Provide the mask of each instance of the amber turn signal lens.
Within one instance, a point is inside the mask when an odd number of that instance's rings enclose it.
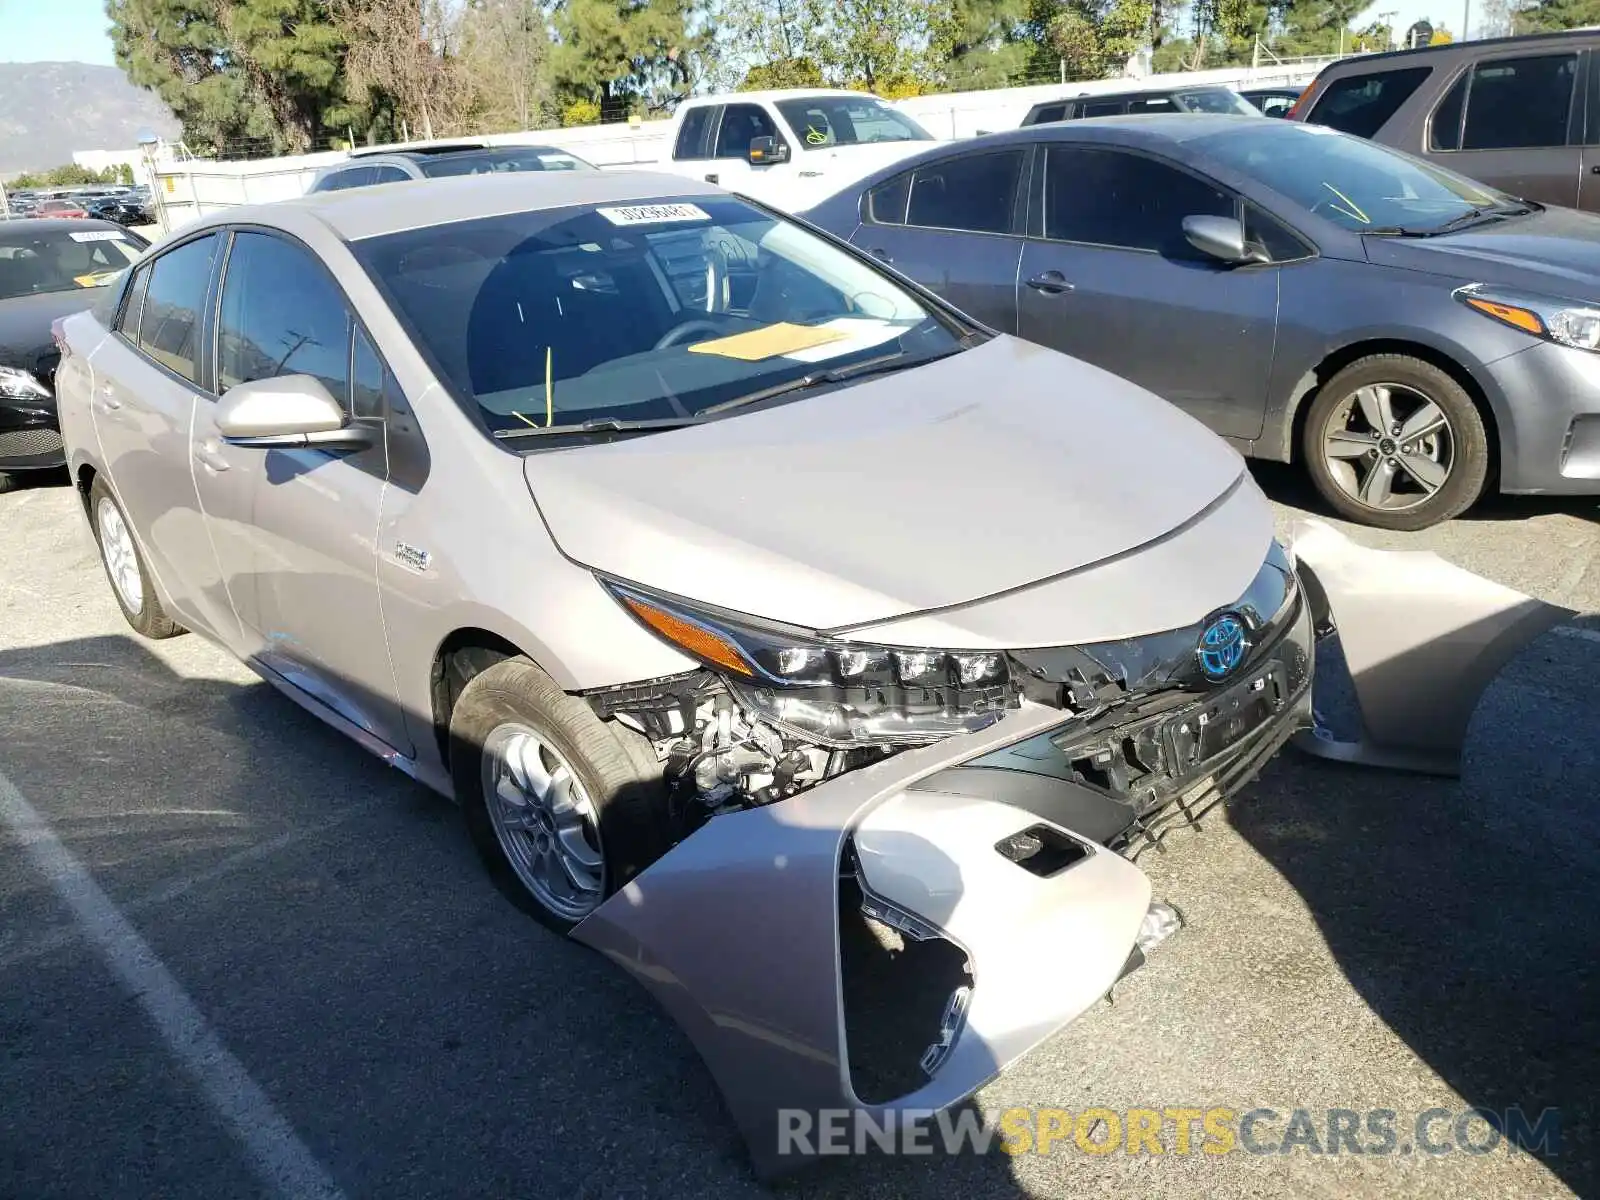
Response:
[[[754,677],[755,673],[736,645],[708,629],[630,596],[622,596],[623,602],[649,627],[668,641],[700,659],[745,676]]]
[[[1538,315],[1526,309],[1479,298],[1468,297],[1465,302],[1470,306],[1509,325],[1535,335],[1542,336],[1546,333],[1545,327]]]

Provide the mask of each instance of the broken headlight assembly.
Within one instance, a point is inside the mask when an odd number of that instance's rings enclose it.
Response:
[[[822,638],[806,631],[707,610],[605,580],[605,587],[648,629],[718,673],[743,708],[773,726],[832,748],[918,744],[985,728],[1019,705],[1021,691],[1013,684],[1009,656],[999,652],[877,646]]]

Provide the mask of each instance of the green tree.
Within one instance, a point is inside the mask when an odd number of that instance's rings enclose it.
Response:
[[[1028,0],[951,0],[937,33],[936,48],[943,50],[943,73],[946,84],[954,90],[1002,87],[1022,80],[1031,62],[1038,57],[1042,44],[1036,22],[1032,21],[1035,5]]]
[[[710,41],[710,32],[704,25],[692,0],[558,0],[553,16],[557,42],[551,53],[552,73],[558,95],[564,103],[584,98],[600,104],[603,110],[666,107],[689,93]]]
[[[330,19],[323,0],[218,0],[218,14],[229,61],[236,64],[271,116],[276,141],[290,154],[309,150],[328,110],[342,99],[338,82],[344,47],[343,33]]]
[[[483,133],[541,128],[554,123],[556,116],[550,68],[551,41],[543,10],[532,0],[467,0],[461,22],[460,51],[463,67],[476,88],[476,124]]]
[[[195,150],[221,152],[229,141],[250,137],[269,137],[273,131],[270,112],[250,87],[228,49],[216,0],[107,0],[115,60],[133,84],[153,91],[181,121],[185,141]]]
[[[1536,2],[1510,12],[1511,31],[1517,34],[1549,32],[1600,25],[1600,0],[1534,0]]]
[[[820,65],[810,57],[779,59],[749,67],[737,85],[735,90],[748,91],[788,88],[824,87],[826,83]]]

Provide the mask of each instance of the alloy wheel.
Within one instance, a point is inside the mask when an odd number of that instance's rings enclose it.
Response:
[[[1333,408],[1322,432],[1323,454],[1329,473],[1337,486],[1352,500],[1370,509],[1404,511],[1426,503],[1447,483],[1454,465],[1455,439],[1451,425],[1442,407],[1417,389],[1399,383],[1378,383],[1358,388]]]
[[[102,497],[97,507],[96,517],[102,554],[108,575],[125,607],[133,616],[138,616],[144,605],[144,586],[137,554],[130,531],[120,511],[112,500]]]
[[[579,779],[563,756],[529,726],[512,722],[496,727],[485,741],[482,754],[482,780],[485,804],[494,832],[515,875],[539,903],[561,919],[577,922],[592,913],[604,897],[605,876],[597,814]]]

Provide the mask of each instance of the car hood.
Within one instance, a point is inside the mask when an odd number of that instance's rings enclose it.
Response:
[[[1046,349],[1003,336],[931,364],[700,425],[599,446],[532,452],[525,461],[526,479],[551,534],[564,553],[581,565],[678,597],[812,629],[835,630],[969,602],[1128,555],[1191,524],[1239,484],[1244,462],[1232,448],[1181,412],[1124,379]],[[1149,630],[1180,626],[1237,597],[1266,553],[1263,541],[1242,573],[1234,547],[1217,556],[1216,579],[1143,580]],[[1060,642],[1093,639],[1103,614],[1062,612]]]
[[[1366,237],[1368,260],[1377,263],[1456,277],[1466,282],[1490,283],[1581,298],[1600,298],[1600,216],[1564,208],[1551,208],[1531,216],[1511,218],[1435,238]]]
[[[0,301],[0,365],[19,367],[39,374],[47,384],[51,382],[57,359],[51,329],[52,321],[92,307],[103,291],[95,288],[23,296]]]

